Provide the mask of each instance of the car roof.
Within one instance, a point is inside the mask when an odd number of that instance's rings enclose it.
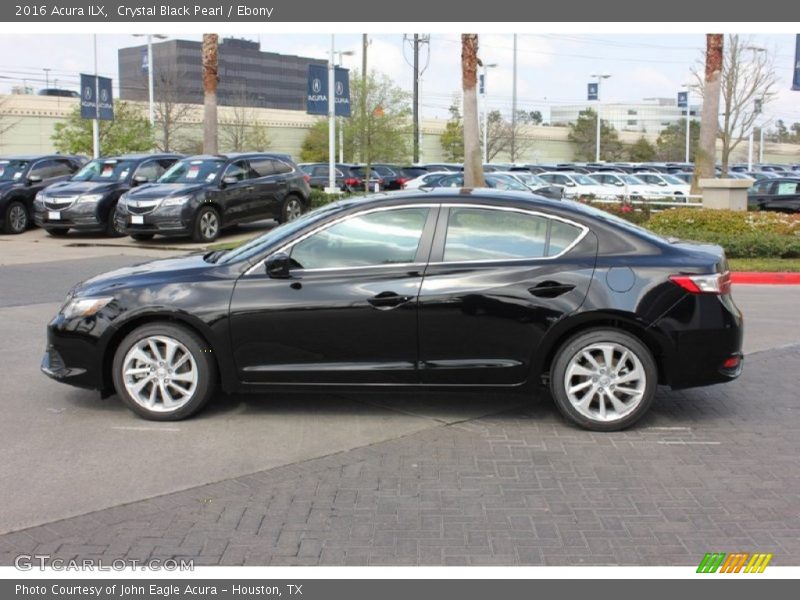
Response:
[[[155,159],[164,158],[182,158],[183,155],[175,153],[131,153],[129,154],[124,154],[101,157],[97,159],[102,161],[121,160],[141,160],[155,158]]]
[[[80,157],[74,155],[56,154],[35,154],[31,155],[10,155],[0,156],[0,160],[8,161],[17,160],[28,161],[52,158],[65,158],[74,160],[80,158]]]
[[[265,157],[287,159],[291,160],[288,154],[267,152],[230,152],[232,153],[208,154],[201,154],[182,157],[187,160],[231,160],[252,157]]]

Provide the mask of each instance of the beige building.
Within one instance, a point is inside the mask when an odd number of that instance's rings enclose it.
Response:
[[[56,123],[63,121],[77,104],[78,99],[44,96],[14,94],[0,97],[0,155],[47,153],[54,151],[52,137]],[[269,149],[299,158],[301,146],[309,128],[320,118],[299,111],[253,108],[247,109],[246,118],[253,126],[262,127],[270,141]],[[574,149],[568,140],[569,128],[553,126],[530,126],[523,133],[527,149],[524,155],[518,158],[518,162],[538,162],[543,163],[568,161],[573,159]],[[439,162],[445,160],[439,140],[446,124],[446,120],[428,119],[421,122],[423,137],[421,148],[421,162]],[[202,106],[196,104],[188,111],[179,135],[187,147],[197,147],[202,137]],[[770,144],[765,144],[765,161],[779,163],[800,162],[800,146],[789,144]],[[237,115],[232,107],[219,107],[219,116],[222,129],[241,118],[241,113]],[[644,134],[637,132],[619,131],[619,137],[624,144],[632,144]],[[746,161],[747,142],[741,142],[731,162]],[[654,143],[657,136],[651,133],[643,135]],[[508,156],[497,156],[495,162],[508,161]],[[221,134],[220,147],[225,150],[225,135]],[[146,112],[146,105],[142,104],[142,110]],[[346,161],[351,159],[345,154]]]

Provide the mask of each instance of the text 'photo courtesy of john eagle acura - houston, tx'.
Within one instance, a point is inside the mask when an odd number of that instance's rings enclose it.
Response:
[[[351,387],[516,389],[530,395],[548,391],[562,415],[589,430],[615,430],[631,426],[649,409],[659,383],[676,389],[732,381],[742,370],[742,315],[732,299],[727,259],[721,247],[663,238],[603,211],[577,202],[552,200],[525,192],[479,189],[434,188],[340,200],[299,216],[286,214],[286,198],[276,198],[270,209],[285,223],[236,248],[140,264],[93,277],[74,287],[49,325],[42,371],[58,381],[117,395],[142,418],[175,421],[195,414],[219,392],[258,392],[270,397],[288,390]],[[180,188],[171,195],[204,194],[198,181],[217,181],[236,157],[199,157],[175,163],[157,186],[139,185],[127,194],[129,198],[161,193],[171,172]],[[122,221],[119,207],[120,227],[128,231],[138,226]],[[141,231],[152,233],[159,225],[156,221]],[[240,182],[232,169],[228,186]],[[176,228],[183,213],[175,211]]]

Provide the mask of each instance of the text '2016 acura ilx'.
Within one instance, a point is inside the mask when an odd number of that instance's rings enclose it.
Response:
[[[526,193],[443,189],[343,200],[312,211],[233,250],[152,262],[99,275],[73,288],[50,324],[42,370],[53,379],[119,396],[141,417],[158,420],[180,420],[198,411],[218,390],[268,392],[325,386],[430,388],[549,388],[560,411],[574,423],[592,430],[614,430],[630,426],[649,409],[658,383],[680,388],[730,381],[742,372],[742,317],[731,296],[727,262],[721,247],[665,239],[602,211],[578,203],[553,201]]]

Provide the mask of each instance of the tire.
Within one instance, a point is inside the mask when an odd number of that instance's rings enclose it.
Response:
[[[294,220],[303,214],[304,210],[304,203],[298,196],[291,194],[284,199],[278,220],[279,223],[285,223]]]
[[[112,237],[121,237],[125,235],[124,231],[116,227],[116,222],[115,215],[117,204],[115,201],[110,208],[108,214],[105,232],[107,236]]]
[[[594,431],[617,431],[631,426],[646,413],[653,401],[657,387],[658,373],[652,354],[641,341],[624,331],[613,329],[593,329],[577,335],[566,341],[559,349],[553,361],[550,376],[550,389],[557,408],[571,422],[583,428]],[[606,370],[606,359],[610,355],[611,369]],[[587,359],[587,354],[594,359],[593,363]]]
[[[135,234],[131,234],[130,236],[133,240],[138,241],[148,241],[154,238],[154,234],[150,233],[137,233]]]
[[[218,211],[211,206],[205,206],[200,208],[196,216],[194,227],[192,233],[192,240],[201,243],[209,243],[215,241],[219,236],[221,228],[221,223]]]
[[[206,343],[195,333],[184,327],[167,323],[151,323],[138,328],[126,336],[115,352],[112,365],[113,382],[117,393],[133,412],[146,419],[157,421],[174,421],[184,419],[198,412],[211,398],[215,389],[217,377],[216,366]],[[171,371],[170,366],[176,364],[177,368]]]
[[[22,234],[27,228],[29,223],[29,219],[26,207],[21,201],[11,201],[7,207],[4,218],[3,232],[9,234]]]
[[[68,228],[45,228],[45,231],[50,235],[56,237],[64,237],[68,234],[69,230]]]

